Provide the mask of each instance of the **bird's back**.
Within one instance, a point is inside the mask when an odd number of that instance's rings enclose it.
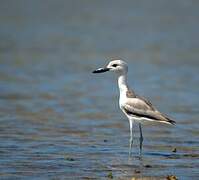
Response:
[[[129,94],[131,94],[131,96],[126,96],[125,102],[124,100],[122,105],[121,103],[121,108],[125,114],[129,117],[135,118],[146,119],[146,120],[160,122],[169,124],[173,124],[176,122],[172,120],[165,115],[161,113],[154,107],[150,101],[143,97],[136,95],[135,94],[133,91],[129,90],[126,92]],[[133,92],[134,93],[129,93],[129,92]]]

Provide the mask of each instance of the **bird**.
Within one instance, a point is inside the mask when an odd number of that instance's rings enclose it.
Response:
[[[91,73],[97,73],[112,72],[116,73],[118,80],[119,94],[119,106],[122,111],[127,117],[129,121],[130,136],[129,141],[129,155],[130,157],[132,152],[133,136],[133,127],[134,123],[138,124],[140,136],[139,141],[139,153],[140,157],[142,156],[143,136],[142,129],[142,125],[148,122],[157,122],[166,124],[173,125],[177,122],[171,119],[166,115],[157,110],[156,107],[154,107],[150,101],[143,97],[136,94],[134,90],[130,89],[127,82],[127,78],[128,66],[126,62],[122,60],[111,60],[105,67],[96,69]]]

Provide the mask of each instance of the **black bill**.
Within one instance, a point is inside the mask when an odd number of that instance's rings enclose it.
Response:
[[[110,70],[110,68],[100,68],[98,69],[93,71],[92,73],[101,73],[106,72]]]

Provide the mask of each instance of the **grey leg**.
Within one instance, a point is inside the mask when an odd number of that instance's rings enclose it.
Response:
[[[139,123],[140,137],[140,157],[142,154],[142,149],[143,139],[142,130],[141,123]]]
[[[129,156],[131,156],[132,149],[133,139],[133,131],[132,133],[133,127],[133,121],[131,120],[129,120],[130,129],[130,133],[129,146]]]

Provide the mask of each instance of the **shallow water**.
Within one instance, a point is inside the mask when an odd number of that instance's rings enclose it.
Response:
[[[199,43],[198,38],[199,26],[198,22],[199,14],[199,3],[195,1],[124,1],[110,1],[108,5],[107,1],[47,1],[43,2],[36,0],[32,1],[2,1],[0,8],[0,179],[105,179],[112,174],[114,179],[164,179],[169,175],[174,175],[181,179],[199,179],[199,173],[199,126],[198,122],[199,116],[199,85]],[[143,160],[139,159],[137,126],[135,128],[135,139],[133,149],[133,157],[128,160],[128,144],[129,132],[128,121],[120,111],[118,105],[118,90],[116,84],[116,76],[109,74],[92,75],[91,71],[107,63],[107,59],[121,57],[129,63],[129,83],[136,92],[147,97],[163,112],[170,115],[177,122],[177,126],[171,126],[156,124],[143,127],[144,143]],[[171,152],[175,147],[178,152]]]

